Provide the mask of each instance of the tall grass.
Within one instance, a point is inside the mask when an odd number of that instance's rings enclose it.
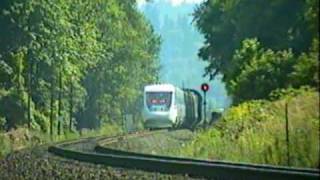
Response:
[[[232,161],[245,162],[302,167],[308,167],[312,168],[319,167],[319,94],[309,90],[290,98],[286,97],[276,101],[250,101],[231,108],[224,114],[222,118],[212,129],[201,131],[194,140],[183,148],[174,153],[185,156],[219,160],[227,160]],[[289,149],[287,149],[286,133],[285,126],[285,103],[288,102],[289,136]],[[290,152],[288,165],[287,151]]]

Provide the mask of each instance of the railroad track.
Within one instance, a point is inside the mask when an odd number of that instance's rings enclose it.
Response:
[[[199,177],[223,179],[291,179],[319,179],[319,170],[317,169],[289,168],[289,167],[264,165],[237,163],[221,161],[211,161],[195,159],[164,156],[137,153],[108,148],[104,146],[124,139],[141,137],[164,132],[162,131],[141,132],[133,133],[127,135],[111,137],[86,138],[81,140],[62,143],[48,148],[49,152],[62,157],[82,161],[116,167],[136,169],[155,172],[159,172],[173,174],[187,174],[194,177]],[[69,148],[75,145],[92,142],[91,150],[83,151],[75,150]]]

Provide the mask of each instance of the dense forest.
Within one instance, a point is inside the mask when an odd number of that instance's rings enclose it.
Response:
[[[5,131],[22,126],[26,126],[54,134],[78,128],[95,128],[104,123],[120,123],[122,116],[126,113],[139,112],[139,104],[143,85],[157,81],[159,68],[158,57],[160,45],[160,37],[154,33],[153,28],[138,10],[135,0],[120,1],[116,0],[54,0],[1,0],[0,6],[0,131]]]
[[[319,81],[318,67],[319,47],[319,0],[279,0],[259,1],[245,0],[206,0],[197,7],[194,13],[194,20],[199,30],[205,36],[205,41],[198,54],[203,60],[209,63],[206,69],[206,74],[212,78],[219,74],[223,75],[223,80],[226,84],[227,91],[233,98],[233,102],[237,104],[247,100],[268,98],[270,93],[276,89],[297,88],[304,86],[318,87]]]

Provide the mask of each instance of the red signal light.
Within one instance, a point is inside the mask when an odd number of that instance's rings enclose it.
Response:
[[[205,92],[209,90],[209,85],[207,83],[203,83],[201,86],[201,90]]]

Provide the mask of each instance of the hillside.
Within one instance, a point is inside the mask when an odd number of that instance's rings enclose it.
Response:
[[[211,128],[201,132],[187,146],[174,153],[185,156],[217,160],[221,160],[279,165],[288,165],[287,158],[286,138],[285,103],[288,102],[289,140],[290,166],[301,167],[319,168],[319,93],[309,90],[300,90],[297,94],[283,97],[276,101],[251,101],[243,103],[235,107],[230,108],[216,124]]]

